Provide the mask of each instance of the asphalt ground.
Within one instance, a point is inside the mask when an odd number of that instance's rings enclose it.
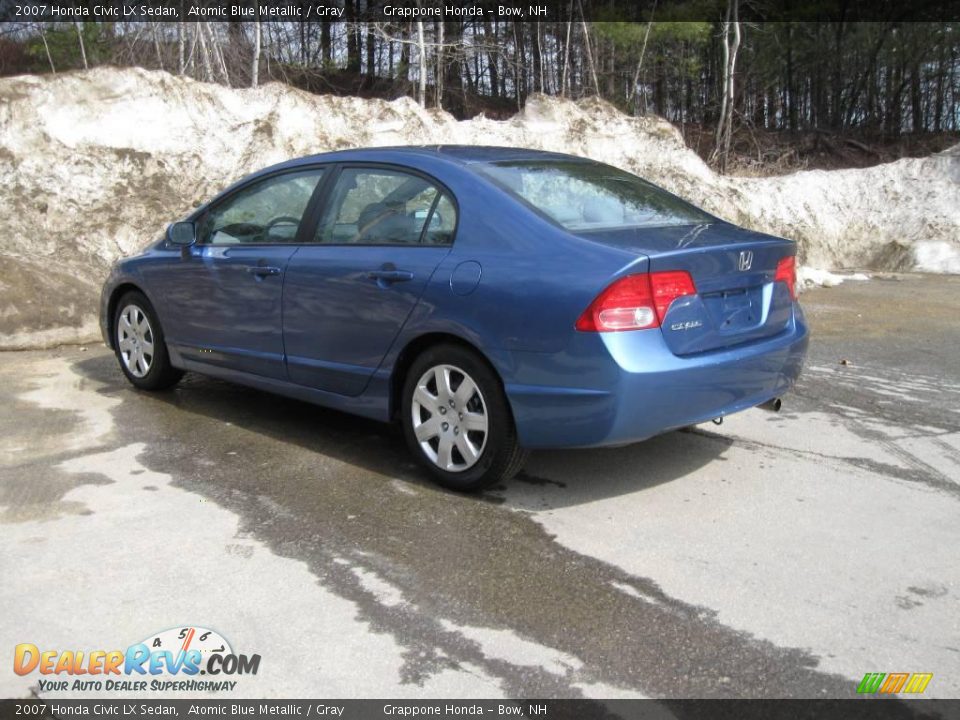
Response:
[[[49,649],[122,649],[171,627],[215,628],[237,652],[262,656],[257,675],[233,676],[235,690],[197,697],[850,697],[865,672],[932,672],[925,698],[960,696],[960,278],[900,274],[810,291],[801,297],[814,333],[805,374],[779,414],[753,410],[620,449],[535,452],[520,477],[481,496],[458,496],[433,487],[413,464],[397,429],[194,375],[164,394],[138,393],[125,382],[111,353],[99,346],[0,354],[0,646],[9,659],[18,642]],[[85,697],[83,692],[40,690],[38,673],[16,675],[8,662],[0,665],[0,697]]]

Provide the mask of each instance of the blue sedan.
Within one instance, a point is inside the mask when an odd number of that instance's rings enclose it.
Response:
[[[350,150],[307,157],[267,168],[236,183],[181,221],[144,252],[116,263],[102,291],[102,332],[130,383],[144,390],[162,390],[193,371],[383,421],[400,420],[411,451],[440,484],[461,491],[481,490],[518,472],[530,448],[617,446],[777,400],[800,375],[808,341],[807,326],[796,298],[794,242],[735,227],[624,171],[580,157],[518,149],[462,146],[432,146]]]

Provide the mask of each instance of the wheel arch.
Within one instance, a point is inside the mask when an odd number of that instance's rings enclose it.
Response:
[[[112,349],[116,349],[115,344],[115,320],[116,310],[120,300],[126,293],[134,291],[143,294],[152,305],[153,304],[146,292],[141,286],[129,281],[125,281],[117,285],[112,291],[107,304],[107,313],[106,317],[108,330],[107,336],[108,340],[108,346]]]
[[[476,354],[488,367],[494,375],[506,395],[503,379],[500,372],[487,354],[482,351],[478,346],[460,336],[446,332],[429,332],[411,339],[398,354],[393,366],[390,382],[390,418],[394,420],[398,417],[402,403],[401,394],[408,371],[417,357],[430,348],[442,344],[451,344],[458,345]],[[507,406],[510,410],[512,419],[512,408],[508,399]]]

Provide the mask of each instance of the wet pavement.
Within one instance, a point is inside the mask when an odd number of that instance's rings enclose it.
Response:
[[[237,678],[237,697],[848,697],[866,672],[933,672],[926,697],[960,696],[960,337],[960,278],[903,275],[810,291],[802,297],[815,334],[805,375],[778,415],[754,410],[621,449],[535,453],[518,479],[476,498],[433,488],[411,461],[399,430],[191,374],[169,393],[143,394],[127,385],[108,351],[96,346],[0,355],[0,536],[3,540],[0,648],[26,642],[50,649],[120,649],[168,628],[193,625],[216,629],[239,652],[261,654],[259,673]],[[8,667],[0,673],[0,695],[59,695],[38,690],[36,674],[17,677]]]

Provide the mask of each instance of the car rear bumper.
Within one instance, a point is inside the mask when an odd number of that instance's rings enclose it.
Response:
[[[799,377],[808,345],[808,330],[799,306],[787,329],[775,336],[728,349],[681,357],[670,352],[659,329],[617,333],[577,333],[570,348],[559,354],[512,352],[505,385],[522,445],[532,448],[587,447],[629,444],[668,431],[751,408],[786,392]]]

